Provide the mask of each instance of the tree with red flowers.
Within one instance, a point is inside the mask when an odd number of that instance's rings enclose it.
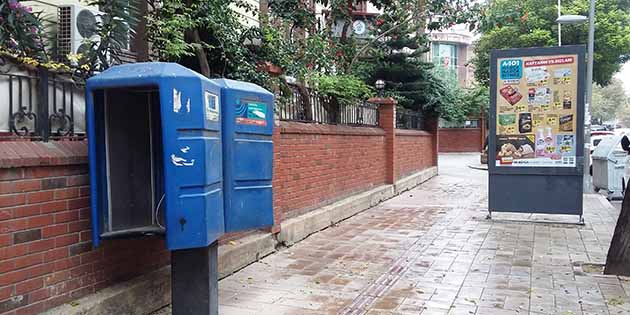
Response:
[[[46,59],[46,55],[44,51],[44,46],[41,33],[42,27],[38,14],[32,12],[32,7],[25,6],[16,0],[9,0],[0,2],[0,32],[0,47],[4,49],[9,53],[19,56],[37,57],[40,59]]]

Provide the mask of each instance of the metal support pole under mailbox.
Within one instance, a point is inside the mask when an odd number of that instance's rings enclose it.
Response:
[[[177,250],[171,252],[171,271],[172,293],[172,315],[218,315],[218,243],[216,242],[207,247],[189,249]]]

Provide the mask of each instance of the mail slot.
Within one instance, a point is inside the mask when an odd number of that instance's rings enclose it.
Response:
[[[273,225],[273,199],[272,186],[273,164],[273,143],[272,138],[274,123],[274,97],[272,93],[257,85],[250,83],[225,79],[217,79],[211,81],[221,87],[221,110],[223,114],[223,131],[222,135],[224,156],[224,202],[225,232],[232,232],[265,227]]]
[[[221,89],[217,84],[198,74],[177,64],[167,63],[137,63],[115,66],[87,80],[87,112],[90,172],[93,243],[97,247],[103,239],[165,233],[167,248],[173,250],[208,246],[224,233],[221,120],[220,109]]]

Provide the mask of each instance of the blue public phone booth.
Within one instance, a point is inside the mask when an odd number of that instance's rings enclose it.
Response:
[[[264,227],[273,225],[272,189],[274,101],[273,94],[254,84],[230,80],[210,80],[177,64],[165,63],[137,63],[115,66],[87,81],[87,114],[89,150],[93,243],[96,247],[103,239],[165,233],[167,247],[171,251],[172,303],[174,315],[218,315],[218,248],[216,240],[224,233]]]
[[[103,238],[165,233],[168,250],[205,247],[216,241],[224,232],[223,189],[223,158],[221,132],[220,87],[201,75],[177,64],[167,63],[137,63],[115,66],[87,81],[87,104],[93,243],[97,247]]]
[[[273,197],[272,192],[273,158],[274,97],[272,93],[255,84],[225,79],[217,79],[211,81],[221,88],[221,110],[223,115],[222,126],[223,155],[224,192],[225,232],[232,232],[264,227],[273,225]]]

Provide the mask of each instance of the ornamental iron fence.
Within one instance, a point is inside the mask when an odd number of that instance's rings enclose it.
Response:
[[[349,125],[350,126],[378,126],[378,105],[365,102],[361,102],[354,104],[341,104],[334,98],[320,95],[315,89],[295,84],[287,84],[287,88],[282,91],[278,104],[277,113],[280,120],[289,121],[294,121],[310,123]]]
[[[27,70],[17,68],[11,65],[5,64],[0,69],[0,95],[5,96],[0,99],[0,139],[5,140],[23,139],[48,141],[52,140],[74,138],[81,139],[85,137],[85,87],[84,82],[72,79],[67,76],[55,73],[45,69]]]
[[[396,128],[401,129],[407,129],[424,130],[425,128],[424,118],[422,112],[398,107],[396,111]]]

